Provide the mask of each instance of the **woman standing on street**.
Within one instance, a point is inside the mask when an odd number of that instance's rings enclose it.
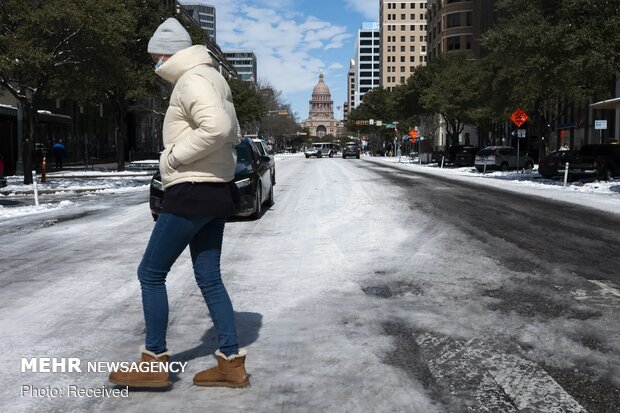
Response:
[[[194,385],[206,386],[247,387],[249,382],[245,369],[245,351],[238,348],[234,311],[220,274],[220,259],[225,218],[233,214],[238,198],[234,177],[236,161],[235,145],[239,142],[238,123],[230,89],[226,81],[213,66],[213,62],[205,46],[193,46],[189,34],[175,18],[169,18],[157,28],[148,45],[148,51],[155,62],[156,74],[174,85],[163,126],[163,139],[165,148],[160,157],[160,171],[165,191],[162,211],[156,223],[138,270],[146,328],[146,343],[141,349],[141,365],[155,366],[167,363],[170,353],[166,345],[166,335],[168,319],[168,301],[165,281],[170,268],[185,248],[189,245],[196,280],[202,292],[218,335],[217,366],[199,373],[194,378]],[[110,374],[110,381],[118,385],[138,387],[165,387],[171,384],[168,373],[154,370],[150,372],[117,371]]]

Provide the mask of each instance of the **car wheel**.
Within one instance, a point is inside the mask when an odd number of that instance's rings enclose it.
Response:
[[[346,159],[346,157],[343,153],[342,158],[345,159]]]
[[[360,159],[360,155],[358,153],[356,156],[356,159]]]
[[[261,182],[259,181],[257,185],[258,185],[258,187],[256,197],[255,208],[254,212],[251,216],[255,219],[256,219],[260,218],[262,210],[262,191]]]
[[[306,159],[310,158],[309,157],[309,155],[305,155]]]
[[[485,170],[483,169],[485,168],[476,166],[476,170],[479,172],[483,172]]]
[[[331,151],[329,154],[329,158],[333,158],[333,154]]]
[[[507,162],[503,162],[500,167],[501,171],[508,171],[509,167],[508,163]]]

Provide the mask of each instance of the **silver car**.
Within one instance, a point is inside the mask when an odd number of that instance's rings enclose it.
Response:
[[[485,165],[487,170],[494,169],[505,171],[512,169],[532,169],[534,165],[534,161],[528,155],[522,154],[518,157],[517,156],[517,151],[515,148],[507,146],[489,146],[478,151],[475,157],[475,166],[477,170],[481,172],[485,170]],[[517,165],[517,157],[518,161],[519,164]]]

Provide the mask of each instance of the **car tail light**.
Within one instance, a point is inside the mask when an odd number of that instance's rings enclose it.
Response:
[[[492,154],[490,155],[494,157],[496,156],[496,150],[493,150]]]

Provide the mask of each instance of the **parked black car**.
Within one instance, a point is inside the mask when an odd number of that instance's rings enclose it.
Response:
[[[471,166],[475,166],[475,156],[477,152],[482,149],[480,147],[472,146],[465,146],[458,151],[455,156],[454,161],[454,166],[458,167]]]
[[[343,159],[347,157],[353,156],[357,158],[358,160],[360,157],[360,150],[359,145],[355,142],[347,142],[344,146],[342,153],[342,157]]]
[[[564,173],[564,163],[575,155],[577,151],[571,150],[557,150],[559,151],[552,152],[539,162],[538,172],[543,178],[550,179],[557,176],[562,176]]]
[[[598,177],[605,180],[609,180],[615,176],[620,176],[620,145],[614,144],[590,144],[582,147],[569,161],[569,170],[568,172],[570,176],[579,178],[586,177]],[[566,160],[560,163],[563,169],[564,167]]]
[[[262,210],[262,205],[266,203],[271,206],[274,202],[273,187],[271,178],[270,165],[271,159],[266,156],[261,156],[251,139],[244,137],[236,147],[237,157],[237,161],[235,175],[235,181],[240,193],[240,205],[239,210],[236,216],[251,216],[255,218],[260,218]],[[158,171],[152,178],[150,188],[150,208],[154,219],[156,220],[160,212],[164,194],[163,186],[161,180],[161,176]]]

